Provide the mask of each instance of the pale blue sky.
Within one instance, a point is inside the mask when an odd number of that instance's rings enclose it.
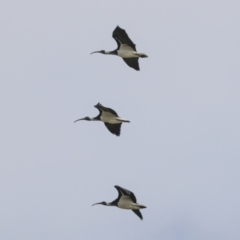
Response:
[[[240,240],[240,186],[240,146],[240,93],[240,32],[240,1],[71,1],[53,1],[0,1],[0,77],[1,81],[0,96],[1,117],[0,158],[0,240],[63,240],[67,239],[132,240]],[[113,50],[117,47],[111,33],[117,25],[125,29],[139,50],[147,54],[150,58],[140,59],[140,72],[131,69],[119,57],[89,54],[97,50]],[[93,106],[99,102],[115,110],[122,117],[130,120],[131,124],[123,124],[120,138],[109,133],[101,122],[72,122],[78,118],[87,116],[94,117],[99,113]],[[142,210],[143,221],[130,211],[101,206],[90,207],[94,203],[100,201],[113,201],[118,194],[113,185],[119,185],[134,192],[139,202],[148,207]]]

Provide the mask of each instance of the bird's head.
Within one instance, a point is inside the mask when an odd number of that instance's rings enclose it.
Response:
[[[79,119],[75,121],[74,122],[74,123],[78,121],[83,120],[91,121],[90,117],[86,117],[84,118]]]
[[[95,51],[90,54],[96,53],[99,53],[106,54],[106,51],[105,50],[101,50],[99,51]]]
[[[108,204],[104,201],[102,202],[96,203],[91,206],[93,206],[99,204],[103,205],[107,205]]]

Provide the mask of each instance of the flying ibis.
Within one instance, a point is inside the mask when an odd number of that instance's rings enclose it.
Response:
[[[140,56],[140,58],[144,58],[148,57],[147,55],[143,53],[137,52],[136,47],[136,46],[131,40],[125,30],[117,26],[113,32],[112,36],[116,41],[118,46],[116,50],[112,51],[106,51],[104,50],[92,52],[91,54],[96,53],[100,53],[110,55],[116,55],[122,58],[128,66],[135,69],[136,70],[140,70],[138,60]]]
[[[113,186],[117,189],[118,193],[118,198],[115,200],[109,203],[106,203],[105,201],[93,204],[92,206],[99,204],[107,206],[115,206],[124,209],[131,210],[142,220],[143,218],[141,213],[139,209],[142,209],[147,207],[143,205],[137,203],[137,200],[134,194],[130,191],[119,186]]]
[[[105,107],[99,103],[93,107],[97,108],[99,111],[99,115],[93,118],[87,117],[76,120],[74,123],[81,120],[94,121],[100,121],[104,122],[104,123],[107,128],[111,133],[117,135],[115,136],[120,136],[121,126],[122,122],[129,122],[131,121],[120,118],[116,112],[110,108]]]

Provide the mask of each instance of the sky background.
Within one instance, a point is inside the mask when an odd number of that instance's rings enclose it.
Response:
[[[132,240],[240,240],[240,97],[240,1],[184,1],[89,1],[58,1],[8,1],[0,0],[0,78],[1,82],[0,93],[1,124],[0,131],[0,240],[63,240],[67,239]],[[140,72],[130,68],[118,56],[90,55],[94,50],[116,50],[116,43],[111,34],[117,25],[126,30],[139,51],[147,54],[150,58],[140,59]],[[99,102],[113,109],[122,117],[131,121],[122,125],[121,137],[117,137],[108,132],[103,123],[82,121],[74,124],[74,120],[86,116],[95,117],[99,112],[93,106]],[[91,206],[94,202],[114,200],[118,195],[114,185],[119,185],[134,192],[139,203],[147,206],[142,212],[143,222],[133,212],[111,207]]]

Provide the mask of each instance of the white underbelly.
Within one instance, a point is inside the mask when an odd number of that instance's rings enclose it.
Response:
[[[120,121],[115,118],[111,118],[103,116],[101,116],[101,120],[104,122],[112,124],[117,124],[122,122]]]
[[[123,58],[131,58],[138,57],[135,53],[135,51],[127,51],[119,49],[118,51],[118,55]]]
[[[126,202],[128,201],[124,202],[126,201],[121,201],[118,203],[118,207],[123,209],[127,209],[136,210],[140,208],[137,206],[138,205],[132,202]]]
[[[132,209],[132,205],[128,203],[119,202],[118,205],[119,208],[126,209]]]

